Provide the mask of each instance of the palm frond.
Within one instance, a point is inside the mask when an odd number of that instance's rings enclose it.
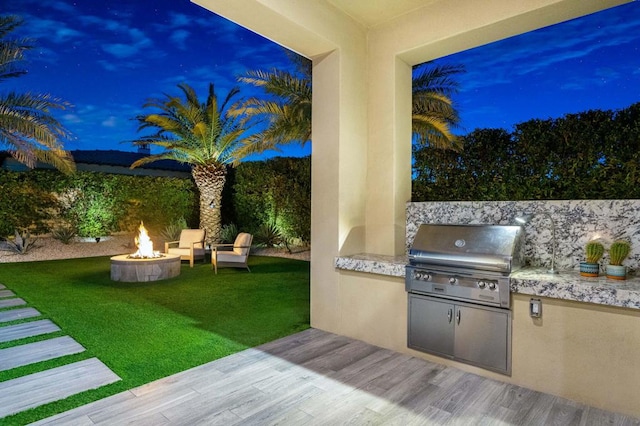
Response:
[[[296,73],[283,70],[273,69],[269,71],[261,70],[255,70],[247,71],[244,76],[238,77],[239,81],[259,87],[264,91],[265,97],[252,97],[231,108],[231,115],[241,118],[244,124],[263,127],[267,127],[258,135],[254,135],[244,138],[243,152],[258,152],[262,149],[274,149],[279,145],[294,143],[306,144],[311,138],[311,114],[312,108],[311,61],[287,51],[296,68]]]
[[[240,90],[236,88],[229,91],[220,103],[213,84],[209,85],[208,95],[205,102],[200,102],[195,91],[186,82],[178,85],[182,93],[182,98],[165,94],[165,99],[150,99],[143,105],[147,108],[153,108],[156,112],[136,117],[139,124],[139,130],[152,130],[156,131],[131,142],[137,145],[153,145],[163,148],[163,153],[150,156],[136,162],[130,167],[135,167],[163,159],[170,159],[193,165],[230,164],[236,162],[242,145],[242,135],[246,132],[248,124],[235,115],[229,113],[231,103]]]
[[[421,145],[429,145],[437,148],[459,150],[461,149],[461,142],[451,131],[459,125],[460,117],[451,97],[458,90],[458,83],[454,76],[465,71],[464,67],[457,65],[434,65],[431,61],[416,67],[412,84],[413,99],[412,104],[412,128],[414,140]]]

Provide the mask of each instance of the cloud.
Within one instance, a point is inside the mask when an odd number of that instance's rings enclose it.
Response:
[[[173,11],[169,12],[170,22],[170,28],[188,27],[192,21],[191,17],[187,15],[182,13],[177,13]]]
[[[186,41],[190,35],[191,34],[189,31],[183,30],[176,30],[171,33],[171,34],[169,38],[180,50],[186,50],[187,48]]]
[[[48,1],[48,6],[55,10],[66,13],[73,14],[77,13],[77,11],[75,7],[64,1]]]
[[[61,119],[66,123],[71,123],[78,124],[76,123],[81,123],[84,121],[76,114],[69,113],[67,114],[62,115]]]
[[[118,123],[118,118],[112,115],[113,116],[110,116],[106,119],[102,121],[101,125],[104,127],[108,127],[112,128],[117,127]]]
[[[437,63],[445,62],[466,65],[467,73],[460,76],[459,80],[464,91],[500,84],[507,84],[519,77],[546,74],[552,76],[558,67],[569,61],[578,62],[605,49],[629,45],[629,43],[640,44],[640,7],[636,2],[594,14],[499,41],[440,59]],[[623,12],[619,8],[626,8]]]
[[[149,38],[141,31],[135,28],[127,29],[127,34],[131,42],[127,43],[108,43],[102,45],[102,49],[106,52],[118,58],[130,58],[145,50],[153,45],[153,41]]]
[[[57,44],[67,44],[73,40],[77,41],[86,35],[82,32],[70,27],[64,22],[60,20],[40,18],[33,15],[24,16],[24,23],[22,30],[30,37],[36,39],[36,45],[41,41],[45,41]]]
[[[563,83],[560,87],[563,90],[572,91],[587,90],[591,88],[599,87],[614,83],[624,77],[624,73],[621,72],[608,67],[601,67],[596,69],[595,69],[592,75],[584,77],[578,76],[574,76],[571,81]]]

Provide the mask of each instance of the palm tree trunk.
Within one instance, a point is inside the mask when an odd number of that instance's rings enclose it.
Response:
[[[225,165],[221,164],[208,164],[206,165],[194,165],[192,168],[192,175],[200,193],[200,228],[206,230],[206,242],[215,244],[220,242],[221,222],[221,209],[222,193],[226,180],[227,169]]]

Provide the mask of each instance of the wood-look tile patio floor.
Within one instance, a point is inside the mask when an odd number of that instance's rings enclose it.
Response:
[[[266,424],[297,425],[387,424],[392,425],[570,425],[640,425],[640,420],[595,408],[561,398],[493,380],[370,345],[363,342],[314,329],[305,331],[189,370],[40,421],[37,425],[236,425],[262,425]]]

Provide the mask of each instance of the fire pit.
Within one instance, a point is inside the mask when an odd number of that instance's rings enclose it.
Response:
[[[143,282],[163,280],[180,275],[180,268],[181,260],[179,255],[163,254],[153,250],[153,244],[142,222],[139,229],[139,236],[135,238],[136,245],[138,249],[135,253],[115,256],[111,258],[111,280],[123,282]]]

